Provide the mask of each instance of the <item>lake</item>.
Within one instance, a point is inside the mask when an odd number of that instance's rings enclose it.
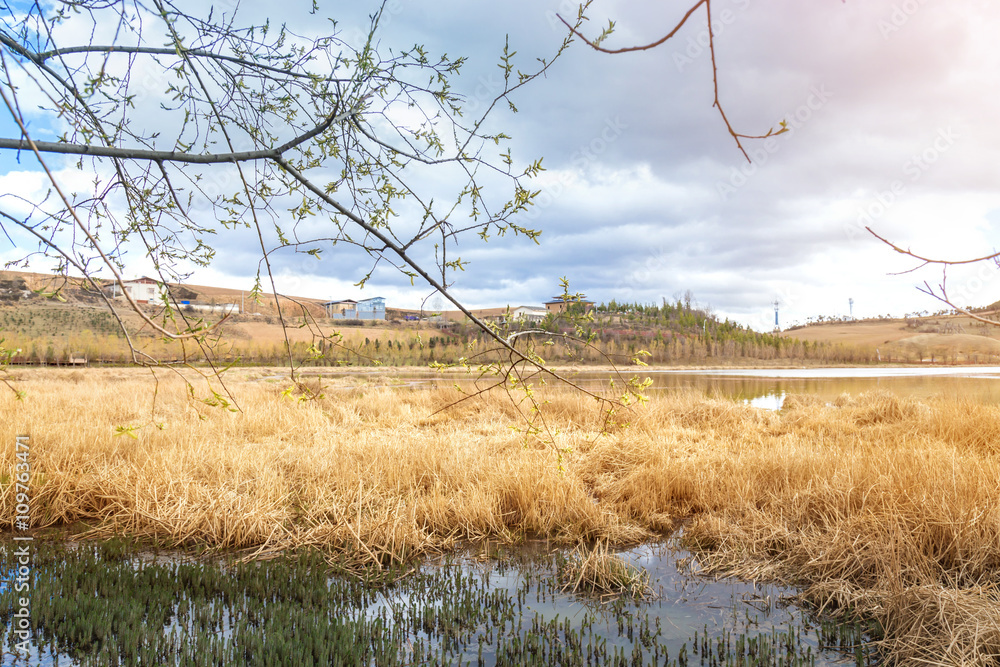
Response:
[[[1000,367],[994,366],[873,367],[742,369],[712,369],[708,370],[637,368],[631,367],[622,371],[624,375],[634,374],[654,380],[649,392],[689,390],[708,396],[747,402],[760,408],[779,409],[785,396],[792,394],[809,394],[831,401],[843,393],[855,395],[871,390],[882,389],[904,396],[923,398],[938,397],[960,398],[1000,404]],[[400,378],[401,386],[471,386],[473,381],[460,373],[406,372],[373,371],[372,375]],[[608,372],[583,370],[564,372],[565,376],[590,389],[607,387],[610,377]],[[335,371],[324,375],[333,376],[339,374]]]

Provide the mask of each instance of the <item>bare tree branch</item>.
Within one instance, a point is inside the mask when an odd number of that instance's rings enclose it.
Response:
[[[1000,252],[996,252],[979,257],[968,259],[944,259],[927,257],[904,248],[897,245],[877,233],[869,227],[864,228],[877,239],[887,245],[895,251],[899,253],[913,258],[922,263],[914,268],[894,275],[898,275],[911,272],[923,267],[931,264],[948,265],[955,265],[972,264],[990,261],[995,261],[1000,260]]]
[[[86,236],[91,245],[100,255],[105,265],[114,275],[117,283],[121,286],[123,293],[133,310],[151,327],[162,335],[174,340],[190,339],[199,336],[201,332],[194,332],[178,333],[167,330],[150,319],[137,304],[124,285],[124,281],[112,263],[105,254],[90,231],[79,218],[74,207],[67,198],[60,187],[58,182],[50,170],[28,134],[27,130],[4,91],[0,87],[0,96],[7,107],[48,178],[81,232]]]
[[[584,36],[579,30],[578,26],[572,26],[560,15],[556,16],[570,29],[571,33],[579,37],[590,47],[600,52],[610,54],[619,54],[653,49],[665,43],[675,36],[693,14],[703,5],[706,10],[706,21],[709,38],[709,47],[711,58],[714,96],[713,105],[718,111],[729,133],[748,162],[753,162],[742,144],[742,139],[763,139],[782,134],[788,131],[784,124],[777,132],[770,128],[766,134],[753,135],[736,132],[721,104],[718,80],[718,68],[716,60],[714,31],[712,23],[711,0],[700,0],[691,6],[674,28],[661,38],[649,44],[611,49],[601,46],[604,39],[612,33],[614,26],[612,21],[599,38],[591,40]]]
[[[216,252],[211,239],[225,230],[248,229],[257,238],[259,260],[254,298],[265,273],[283,329],[288,367],[293,381],[302,362],[293,356],[284,299],[277,290],[274,262],[281,250],[353,244],[369,254],[376,269],[383,261],[440,292],[503,350],[507,390],[542,377],[574,383],[548,368],[523,337],[508,337],[479,319],[450,292],[449,273],[465,266],[451,246],[466,231],[522,234],[535,240],[540,232],[518,222],[536,195],[522,183],[542,171],[539,159],[521,169],[502,147],[508,136],[485,131],[487,118],[505,105],[517,112],[511,95],[546,73],[571,44],[573,31],[530,71],[521,71],[508,41],[499,57],[504,85],[471,116],[466,98],[451,88],[465,59],[431,56],[420,46],[381,57],[378,34],[384,3],[373,17],[363,45],[350,45],[336,35],[309,38],[264,26],[237,27],[232,17],[219,21],[182,10],[171,0],[133,6],[135,17],[115,3],[83,2],[73,7],[30,5],[22,25],[0,24],[0,53],[7,83],[0,90],[23,136],[0,139],[0,150],[31,151],[45,170],[59,201],[27,202],[17,193],[2,195],[30,205],[26,218],[3,214],[39,242],[39,253],[99,284],[90,262],[109,272],[146,328],[180,344],[183,364],[199,356],[215,364],[203,323],[188,320],[172,293],[165,297],[162,311],[150,316],[124,288],[125,252],[139,244],[161,278],[179,280],[189,264],[209,265]],[[39,110],[59,135],[58,141],[37,141],[28,135],[18,103],[25,82],[43,101]],[[78,193],[58,181],[73,169],[58,173],[45,165],[43,154],[67,156],[92,179],[91,192]],[[501,197],[493,180],[488,193],[481,180],[486,172],[507,180],[510,192]],[[146,356],[127,338],[134,362],[152,366],[165,361]],[[90,37],[113,23],[113,42],[89,44]],[[397,109],[415,110],[419,121],[406,125],[393,120]],[[428,181],[454,183],[454,193],[421,190]],[[343,345],[311,321],[315,341]],[[128,336],[125,324],[107,296],[101,293]],[[433,253],[434,266],[417,258]]]

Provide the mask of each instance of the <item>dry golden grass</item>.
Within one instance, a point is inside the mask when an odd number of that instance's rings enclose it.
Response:
[[[780,414],[691,395],[656,396],[630,428],[592,440],[601,425],[592,400],[568,393],[553,394],[546,408],[564,446],[573,446],[560,473],[552,448],[528,445],[510,427],[516,413],[501,395],[428,416],[457,396],[450,392],[343,383],[317,402],[300,402],[281,397],[282,383],[234,379],[230,385],[244,411],[232,412],[187,399],[182,383],[165,378],[152,408],[148,373],[25,371],[17,384],[29,394],[23,403],[3,395],[3,470],[13,470],[15,433],[30,433],[33,462],[33,521],[37,526],[82,521],[98,526],[96,534],[125,533],[176,543],[264,554],[299,546],[318,546],[336,556],[372,566],[448,548],[464,538],[516,541],[535,534],[570,544],[598,540],[613,544],[634,543],[684,523],[685,538],[710,570],[798,583],[815,603],[876,618],[888,630],[887,649],[903,664],[996,664],[1000,657],[1000,408],[991,405],[902,399],[886,392],[842,397],[830,405],[795,399]],[[10,527],[14,517],[14,493],[10,484],[0,487],[0,521]],[[129,435],[115,435],[115,427],[157,423]]]
[[[563,586],[562,590],[577,593],[587,593],[597,596],[602,600],[617,596],[624,595],[637,599],[644,599],[652,594],[649,575],[645,570],[629,563],[620,556],[610,551],[606,543],[599,543],[592,548],[579,547],[572,552],[559,571],[559,578]]]
[[[1000,353],[1000,340],[984,335],[978,335],[958,333],[945,334],[937,333],[922,333],[894,341],[888,349],[905,353],[911,353],[914,358],[929,359],[933,358],[941,360],[957,355],[964,360],[978,354],[986,358],[994,357]]]
[[[839,343],[862,346],[878,346],[913,335],[912,329],[908,331],[905,320],[887,320],[883,321],[860,321],[816,324],[784,331],[781,336],[812,342]]]
[[[780,335],[801,340],[862,346],[881,347],[898,344],[906,340],[922,345],[938,344],[946,348],[953,346],[976,346],[977,342],[982,346],[978,351],[985,352],[995,352],[993,344],[996,340],[997,332],[995,328],[983,328],[982,324],[965,315],[923,317],[915,320],[900,319],[856,321],[814,324],[784,331]],[[994,311],[979,314],[986,317],[996,319],[1000,313]],[[910,326],[911,322],[924,331],[923,335]],[[939,329],[941,333],[927,333],[926,329]],[[943,333],[947,327],[950,333]]]
[[[380,340],[383,344],[389,341],[409,342],[419,336],[426,337],[440,335],[441,330],[426,326],[393,326],[386,324],[347,327],[340,325],[334,320],[323,320],[321,324],[309,327],[290,326],[284,331],[279,323],[253,322],[244,321],[225,325],[223,335],[234,340],[249,341],[259,344],[284,343],[286,332],[290,341],[313,343],[318,332],[327,337],[336,333],[342,337],[344,343],[350,345],[358,345],[367,338]]]

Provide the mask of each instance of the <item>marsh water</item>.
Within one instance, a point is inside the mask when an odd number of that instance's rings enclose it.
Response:
[[[872,641],[878,629],[818,616],[798,605],[795,589],[701,576],[697,559],[674,541],[634,548],[618,555],[650,574],[651,592],[644,600],[623,596],[602,597],[570,589],[562,575],[571,554],[544,544],[503,551],[471,552],[388,573],[375,581],[360,581],[348,575],[331,575],[326,562],[302,560],[242,564],[196,561],[178,555],[152,556],[112,543],[66,545],[41,542],[32,551],[29,654],[16,650],[13,542],[0,544],[0,623],[5,624],[2,665],[560,665],[867,665],[879,662]],[[981,402],[1000,402],[1000,367],[879,368],[738,370],[637,370],[655,381],[649,391],[687,390],[777,410],[786,395],[807,394],[827,399],[882,388],[904,396],[961,398]],[[391,381],[403,388],[471,382],[455,374],[407,373]],[[588,371],[571,375],[589,388],[608,385],[608,373]]]
[[[2,665],[812,665],[873,664],[867,627],[816,617],[796,605],[794,589],[699,576],[697,561],[673,542],[637,547],[619,556],[650,574],[650,591],[644,599],[573,591],[565,574],[573,555],[540,542],[505,551],[484,549],[389,572],[378,581],[363,582],[348,576],[330,576],[320,559],[245,563],[199,562],[172,555],[156,556],[114,543],[37,546],[33,566],[30,653],[18,653],[12,629],[13,590],[0,584],[0,618],[7,624]],[[5,581],[10,579],[12,563],[5,550],[2,564]]]
[[[690,390],[709,396],[747,402],[757,407],[779,410],[785,396],[795,394],[814,395],[830,401],[845,393],[855,395],[875,389],[884,389],[902,396],[963,398],[979,402],[1000,403],[1000,366],[934,366],[894,367],[874,366],[872,367],[744,369],[720,369],[700,370],[645,368],[626,368],[621,372],[626,377],[632,374],[653,380],[650,392],[668,392],[674,390]],[[475,383],[468,376],[458,373],[407,372],[391,374],[404,386],[468,386]],[[606,372],[585,370],[563,373],[586,388],[607,387],[612,376]],[[480,386],[487,384],[488,380],[482,380]]]

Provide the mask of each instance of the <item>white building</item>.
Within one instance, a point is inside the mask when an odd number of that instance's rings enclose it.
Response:
[[[138,279],[124,282],[124,288],[131,298],[138,303],[161,302],[166,292],[166,287],[154,280],[145,276]]]
[[[541,323],[546,318],[548,311],[544,308],[525,306],[521,306],[510,311],[509,319],[512,322],[533,323],[531,324]]]

